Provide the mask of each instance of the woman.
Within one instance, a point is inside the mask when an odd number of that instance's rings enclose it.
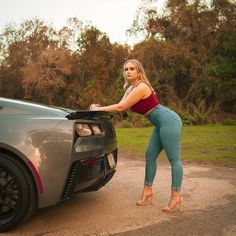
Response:
[[[91,110],[95,110],[111,112],[121,112],[130,108],[132,111],[144,115],[155,127],[146,151],[146,160],[145,177],[143,193],[141,199],[136,203],[139,207],[145,205],[148,199],[152,200],[153,193],[152,188],[153,181],[156,174],[157,167],[156,162],[158,155],[164,148],[171,166],[172,180],[170,200],[168,206],[164,207],[162,211],[171,212],[178,206],[181,211],[183,204],[183,200],[180,194],[181,182],[182,184],[183,170],[180,158],[180,140],[182,124],[180,117],[176,113],[165,107],[159,104],[159,100],[156,98],[155,93],[148,80],[146,77],[144,70],[140,62],[134,59],[130,59],[124,63],[124,71],[123,73],[125,81],[125,89],[130,83],[130,87],[126,91],[121,101],[117,104],[106,106],[101,106],[98,104],[92,104],[90,107]]]

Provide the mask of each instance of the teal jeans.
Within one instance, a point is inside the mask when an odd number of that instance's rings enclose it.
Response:
[[[152,185],[156,174],[157,166],[156,160],[161,151],[164,149],[168,158],[169,162],[171,166],[172,182],[171,189],[173,190],[180,191],[183,175],[183,170],[182,163],[180,157],[180,146],[181,134],[182,122],[179,116],[174,112],[168,108],[161,105],[157,105],[150,113],[146,115],[146,118],[155,126],[149,143],[146,152],[145,184],[146,185]]]

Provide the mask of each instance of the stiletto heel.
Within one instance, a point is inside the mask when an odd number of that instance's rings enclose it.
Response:
[[[184,206],[183,199],[180,195],[179,209],[180,212],[183,212],[184,210]]]
[[[153,205],[153,198],[154,194],[151,188],[144,188],[142,196],[142,199],[136,202],[136,205],[139,206],[145,206],[150,198],[150,205]]]
[[[174,212],[176,207],[178,206],[178,210],[181,212],[183,212],[184,205],[183,200],[183,199],[177,191],[172,191],[170,200],[168,206],[163,208],[163,211],[169,213]]]
[[[152,191],[152,195],[150,197],[150,205],[154,205],[154,204],[153,201],[154,203],[154,198],[155,196],[153,192]]]

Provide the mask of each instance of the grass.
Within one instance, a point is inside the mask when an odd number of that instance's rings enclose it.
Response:
[[[183,160],[188,161],[193,161],[210,164],[208,163],[215,164],[225,166],[229,166],[236,167],[236,126],[212,125],[205,125],[203,126],[184,126],[182,132],[181,156]],[[150,138],[152,131],[153,127],[147,127],[143,128],[116,128],[119,152],[126,156],[131,157],[139,157],[143,158],[145,155],[145,150]],[[163,151],[160,155],[160,158],[165,158],[165,154]]]

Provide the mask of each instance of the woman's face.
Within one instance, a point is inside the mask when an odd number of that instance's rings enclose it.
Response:
[[[124,71],[126,79],[130,82],[133,82],[138,79],[138,75],[137,70],[135,67],[135,65],[131,62],[127,62],[129,63],[126,63],[124,67]]]

